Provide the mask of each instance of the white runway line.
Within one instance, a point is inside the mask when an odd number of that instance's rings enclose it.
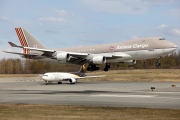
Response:
[[[154,94],[158,93],[163,94],[168,94],[166,93],[170,94],[172,93],[173,94],[180,94],[180,92],[176,91],[174,92],[147,92],[150,93],[154,93]]]
[[[125,97],[138,98],[149,98],[158,96],[156,95],[119,95],[105,94],[99,94],[97,95],[92,95],[90,96],[101,97]]]
[[[130,97],[128,98],[151,98],[164,99],[180,99],[180,98],[172,97],[160,97],[157,95],[121,95],[113,94],[115,95],[109,94],[99,94],[95,95],[90,95],[93,97],[120,97],[124,98],[122,97],[126,98]]]

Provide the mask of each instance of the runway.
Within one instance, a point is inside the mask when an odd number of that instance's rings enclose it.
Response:
[[[11,104],[9,103],[36,104],[61,105],[76,105],[95,106],[99,106],[122,107],[133,107],[156,108],[163,108],[176,109],[180,109],[180,82],[124,82],[94,81],[80,81],[73,85],[66,82],[62,84],[58,84],[54,83],[47,85],[42,81],[0,81],[0,103],[4,103]],[[155,87],[155,91],[151,91],[150,87]],[[171,87],[172,83],[176,85],[176,87]]]

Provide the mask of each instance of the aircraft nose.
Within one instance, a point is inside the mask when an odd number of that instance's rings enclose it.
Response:
[[[171,47],[173,48],[177,48],[177,45],[173,43],[171,43]]]
[[[176,44],[172,43],[170,45],[174,52],[175,51],[179,48],[178,47]]]
[[[47,79],[47,75],[45,74],[42,76],[43,80],[46,80]]]
[[[168,41],[166,45],[168,49],[164,49],[163,53],[166,54],[172,53],[173,52],[177,50],[178,49],[177,45],[173,43]]]

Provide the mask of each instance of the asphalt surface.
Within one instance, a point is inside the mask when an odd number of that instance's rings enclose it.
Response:
[[[120,82],[98,81],[99,82],[91,81],[84,81],[82,80],[73,85],[66,82],[62,84],[50,83],[52,84],[45,85],[44,81],[36,80],[31,81],[30,79],[25,81],[21,80],[22,81],[6,81],[0,80],[0,103],[7,104],[19,103],[26,104],[37,104],[60,105],[75,105],[96,106],[100,106],[123,107],[134,107],[155,108],[180,109],[180,82]],[[150,88],[155,86],[155,90],[153,92]],[[176,87],[172,87],[172,85],[176,85]]]

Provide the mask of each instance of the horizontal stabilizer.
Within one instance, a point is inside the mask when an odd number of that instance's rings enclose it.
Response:
[[[22,46],[19,46],[11,42],[7,42],[12,46],[10,47],[17,47],[22,48]]]
[[[56,51],[53,50],[43,49],[30,47],[23,47],[23,48],[36,51],[47,52],[54,53]]]
[[[28,54],[15,52],[3,51],[2,52],[8,53],[21,55],[28,56],[37,56],[37,54]]]

